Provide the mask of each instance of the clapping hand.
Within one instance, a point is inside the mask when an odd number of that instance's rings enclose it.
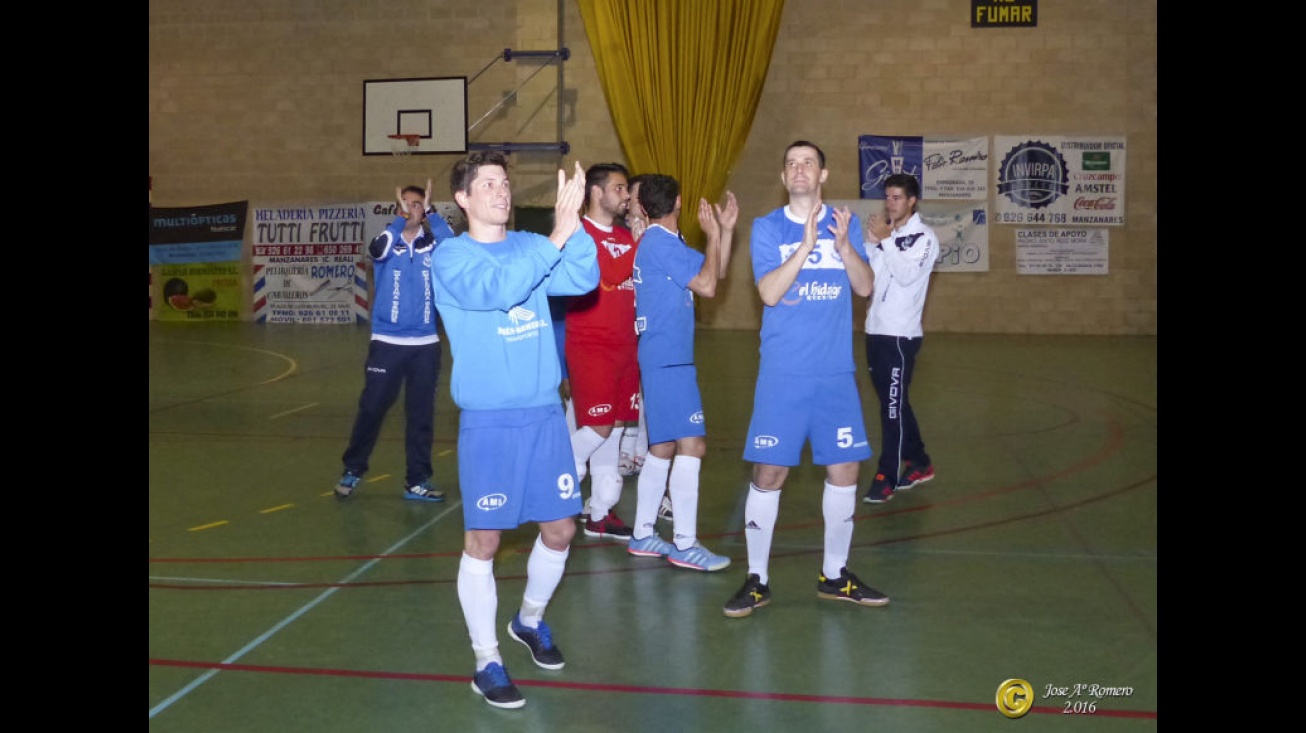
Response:
[[[732,191],[727,190],[726,195],[726,203],[725,207],[715,206],[715,213],[720,225],[723,230],[733,230],[736,226],[739,211],[736,197]]]
[[[580,226],[580,207],[584,200],[585,186],[585,173],[578,160],[575,164],[573,177],[569,180],[564,169],[558,169],[558,191],[555,206],[555,226],[550,238],[559,250]]]
[[[836,251],[841,251],[843,247],[849,244],[848,235],[852,215],[850,210],[846,207],[842,208],[835,208],[833,212],[835,224],[828,227],[829,231],[834,234]]]

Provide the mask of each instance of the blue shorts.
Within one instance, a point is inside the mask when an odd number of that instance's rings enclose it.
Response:
[[[814,464],[823,466],[862,461],[873,456],[867,437],[855,372],[841,374],[812,377],[800,377],[790,374],[759,374],[755,391],[753,412],[744,451],[744,459],[749,462],[791,467],[799,465],[804,444],[810,439]]]
[[[466,530],[496,530],[513,529],[529,522],[546,522],[580,514],[582,506],[568,428],[563,407],[559,404],[532,408],[496,410],[465,410],[461,411],[458,444],[459,477]]]
[[[701,396],[697,382],[696,367],[692,364],[683,365],[655,367],[641,365],[641,381],[643,392],[643,403],[649,445],[674,441],[680,438],[706,436]]]

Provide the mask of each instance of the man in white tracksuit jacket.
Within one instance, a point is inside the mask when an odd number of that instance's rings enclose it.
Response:
[[[922,319],[930,278],[940,248],[935,232],[923,222],[916,208],[920,193],[918,179],[908,174],[894,174],[885,180],[885,216],[873,215],[868,218],[867,252],[874,275],[874,289],[868,304],[865,328],[865,346],[871,381],[879,397],[882,443],[876,473],[863,502],[872,504],[888,501],[895,493],[932,479],[934,474],[909,397],[909,388],[923,337]]]

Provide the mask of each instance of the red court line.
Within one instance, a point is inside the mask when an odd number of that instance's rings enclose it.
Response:
[[[816,703],[970,710],[996,712],[994,703],[979,703],[939,700],[927,700],[817,695],[632,685],[516,679],[512,681],[519,687],[530,687],[639,694]],[[443,682],[467,683],[469,677],[461,675],[413,673],[220,663],[150,658],[150,666],[173,667],[259,673]],[[1106,710],[1099,708],[1092,716],[1121,718],[1158,719],[1155,711],[1129,710]],[[1041,714],[1064,714],[1061,706],[1033,706],[1029,712]]]

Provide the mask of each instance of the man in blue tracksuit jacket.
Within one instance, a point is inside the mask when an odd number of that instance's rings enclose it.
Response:
[[[368,254],[373,259],[375,291],[372,312],[372,333],[365,365],[364,386],[349,443],[342,457],[344,472],[334,491],[340,499],[352,496],[367,468],[385,417],[403,387],[405,391],[405,440],[406,468],[404,498],[417,501],[443,502],[443,492],[431,484],[434,410],[441,358],[431,267],[433,254],[438,243],[455,235],[440,215],[428,217],[430,183],[426,189],[411,185],[399,191],[400,215],[368,245]]]

